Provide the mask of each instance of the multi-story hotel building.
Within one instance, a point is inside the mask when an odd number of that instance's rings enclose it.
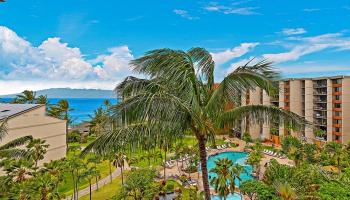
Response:
[[[270,105],[274,105],[292,112],[304,117],[308,121],[314,124],[314,126],[307,126],[300,132],[295,132],[286,127],[281,126],[277,123],[258,125],[250,123],[248,119],[243,122],[241,128],[242,132],[249,132],[253,138],[260,138],[263,140],[267,140],[271,139],[271,130],[273,126],[280,136],[291,135],[303,138],[308,142],[327,141],[335,141],[346,145],[350,140],[350,76],[336,76],[332,77],[306,78],[290,79],[286,79],[279,81],[279,95],[275,97],[270,97],[263,91],[259,89],[253,91],[249,91],[246,96],[243,95],[241,105],[252,105],[257,104]],[[316,135],[322,135],[323,132],[323,137],[316,137]]]

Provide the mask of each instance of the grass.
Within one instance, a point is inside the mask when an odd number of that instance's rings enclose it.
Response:
[[[110,199],[117,194],[117,191],[121,189],[121,178],[120,176],[116,178],[115,178],[112,183],[107,184],[103,186],[97,190],[92,192],[92,199],[101,200],[105,200]],[[82,200],[89,200],[89,194],[88,194],[84,196],[78,199]]]
[[[73,184],[72,177],[70,173],[66,172],[63,176],[64,176],[64,181],[59,186],[59,191],[60,193],[66,195],[64,196],[69,196],[73,194]],[[97,169],[98,169],[100,173],[100,177],[103,178],[107,176],[109,176],[109,165],[108,161],[102,161],[101,163],[97,164]],[[94,139],[89,137],[88,142],[83,144],[77,143],[70,143],[69,145],[70,147],[74,146],[78,146],[83,147],[89,144]],[[81,180],[79,183],[78,187],[79,189],[83,189],[89,186],[89,184],[87,180]],[[67,158],[71,158],[77,155],[81,152],[76,152],[76,155],[71,151],[67,153]],[[112,172],[116,169],[112,164]],[[95,179],[93,179],[92,182],[95,183]]]

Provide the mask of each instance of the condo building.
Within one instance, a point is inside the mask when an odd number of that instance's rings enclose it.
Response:
[[[65,157],[66,153],[66,120],[59,119],[46,115],[46,106],[37,104],[14,104],[0,103],[0,122],[6,119],[7,129],[7,135],[0,141],[0,145],[4,144],[17,138],[25,136],[30,135],[34,138],[39,139],[44,139],[49,146],[45,155],[44,159],[40,161],[39,165],[40,164],[54,160],[60,159]]]
[[[258,89],[253,91],[249,91],[246,95],[242,95],[241,105],[274,105],[290,111],[302,116],[308,121],[314,124],[311,126],[306,126],[304,130],[296,132],[287,127],[279,125],[277,121],[269,124],[258,125],[251,123],[248,118],[242,123],[241,132],[249,132],[254,139],[259,138],[263,140],[272,140],[273,134],[280,137],[288,135],[292,135],[303,139],[308,142],[320,143],[334,141],[343,144],[350,142],[350,76],[334,76],[332,77],[307,78],[287,79],[279,81],[279,94],[274,97],[268,96],[265,91]]]

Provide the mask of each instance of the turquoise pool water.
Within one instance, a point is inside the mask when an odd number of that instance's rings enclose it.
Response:
[[[227,196],[227,200],[241,200],[242,198],[240,194],[236,193],[232,194],[234,195],[231,194]],[[212,196],[211,199],[214,200],[220,200],[222,199],[218,196]]]
[[[248,156],[248,154],[244,152],[224,152],[216,155],[210,156],[208,159],[207,165],[209,174],[209,182],[213,177],[217,177],[215,173],[210,173],[210,170],[215,167],[215,162],[217,159],[224,158],[228,158],[228,159],[233,161],[235,163],[233,164],[238,164],[244,167],[245,171],[240,175],[241,181],[244,181],[254,179],[251,175],[253,170],[252,166],[245,163],[246,160]],[[227,200],[241,200],[242,198],[240,194],[236,193],[228,196]],[[240,185],[240,181],[236,179],[234,183],[238,186]],[[212,199],[214,200],[218,200],[221,199],[217,196],[213,196]]]

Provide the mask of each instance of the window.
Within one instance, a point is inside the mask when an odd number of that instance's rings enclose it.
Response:
[[[341,116],[343,114],[341,112],[337,111],[335,111],[334,114],[336,116]]]
[[[335,100],[341,100],[341,95],[335,95]]]
[[[341,92],[341,90],[342,92],[341,87],[335,87],[334,90],[334,92]]]

